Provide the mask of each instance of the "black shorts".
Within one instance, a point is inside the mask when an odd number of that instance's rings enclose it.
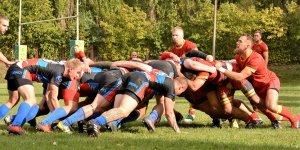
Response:
[[[149,86],[149,82],[147,78],[142,73],[136,72],[131,72],[126,74],[125,74],[122,79],[123,80],[121,88],[116,92],[119,94],[128,94],[128,90],[130,94],[129,95],[134,98],[136,98],[130,93],[132,93],[135,95],[139,102],[141,102],[144,98],[144,96],[146,92],[146,90]]]
[[[25,69],[19,67],[18,65],[14,64],[12,66],[11,65],[7,71],[5,78],[7,80],[15,79],[24,78],[26,77],[26,73],[27,73],[29,72]]]
[[[20,78],[18,79],[11,79],[7,80],[7,89],[11,91],[15,91],[19,88],[18,87],[25,85],[33,85],[31,80],[29,80]]]
[[[134,93],[132,91],[128,90],[124,89],[126,90],[119,90],[118,89],[117,94],[122,94],[127,95],[131,97],[135,100],[136,100],[139,105],[141,102],[140,98]]]

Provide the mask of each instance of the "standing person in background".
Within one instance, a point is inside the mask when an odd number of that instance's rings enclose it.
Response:
[[[174,43],[175,44],[171,47],[170,52],[171,52],[175,54],[180,57],[185,57],[185,53],[190,51],[193,50],[198,50],[197,45],[194,43],[188,40],[185,40],[184,37],[184,32],[182,28],[178,26],[174,28],[173,27],[172,34],[172,39]]]
[[[0,16],[0,36],[5,34],[6,32],[7,31],[8,31],[9,24],[9,20],[8,17],[1,15]],[[8,60],[7,59],[3,54],[4,53],[0,52],[0,61],[2,62],[8,67],[14,63],[15,62],[12,62]]]
[[[93,65],[94,63],[91,59],[87,58],[83,50],[80,50],[78,45],[76,45],[73,47],[74,53],[74,57],[78,59],[82,62],[83,62],[84,66],[83,68],[84,72],[91,73],[90,65]]]
[[[262,55],[262,56],[264,59],[265,64],[267,67],[269,59],[268,52],[268,47],[265,42],[263,42],[261,38],[262,38],[262,33],[259,31],[255,31],[254,36],[254,44],[252,48],[252,50],[253,50],[261,55]]]
[[[185,57],[185,53],[186,53],[193,50],[198,50],[197,45],[194,43],[188,40],[184,39],[184,32],[182,28],[178,26],[177,26],[172,29],[172,39],[174,43],[175,44],[171,47],[170,52],[174,53],[175,54],[179,57]],[[192,108],[191,104],[189,110],[187,117],[183,120],[183,122],[188,123],[192,122],[195,118],[196,110]],[[211,55],[207,55],[206,60],[213,61],[213,57]]]
[[[137,52],[136,51],[132,51],[130,57],[126,60],[130,61],[133,60],[141,61],[143,60],[139,57]]]

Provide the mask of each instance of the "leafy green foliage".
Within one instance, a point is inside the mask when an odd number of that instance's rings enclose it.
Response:
[[[209,54],[211,53],[212,45],[213,20],[214,10],[213,0],[167,0],[163,1],[155,0],[80,0],[80,39],[85,41],[87,55],[92,49],[94,52],[95,60],[112,60],[127,59],[131,51],[137,51],[142,58],[149,59],[157,58],[164,51],[168,51],[172,45],[171,34],[171,29],[176,26],[182,26],[185,31],[185,38],[197,43],[199,49]],[[224,0],[219,3],[217,19],[217,32],[216,55],[216,59],[231,59],[236,40],[242,33],[252,33],[256,30],[262,31],[263,35],[263,39],[267,44],[269,48],[270,63],[297,63],[300,59],[300,50],[299,41],[300,37],[299,28],[299,1],[294,0],[282,1],[278,0],[270,2],[266,0],[259,1],[249,0]],[[37,56],[53,59],[67,59],[69,56],[69,41],[76,38],[76,23],[75,19],[63,20],[31,25],[24,25],[22,28],[22,38],[21,43],[28,45],[28,54],[29,58]],[[76,0],[42,0],[38,1],[30,0],[23,0],[22,22],[34,21],[39,20],[76,15]],[[0,13],[9,16],[10,20],[10,33],[5,36],[0,36],[1,44],[1,50],[9,59],[13,59],[13,46],[17,44],[18,24],[18,1],[2,0],[0,7]]]

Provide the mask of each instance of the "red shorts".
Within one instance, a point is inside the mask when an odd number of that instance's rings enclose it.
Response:
[[[267,84],[263,84],[259,86],[257,84],[254,88],[258,96],[263,99],[266,99],[267,95],[267,91],[270,89],[275,89],[278,93],[280,89],[280,79],[279,81],[278,77],[274,78]]]

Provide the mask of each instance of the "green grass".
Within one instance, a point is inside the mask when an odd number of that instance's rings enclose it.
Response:
[[[297,130],[289,128],[289,123],[285,122],[282,123],[283,129],[279,130],[272,129],[269,122],[265,116],[261,115],[265,122],[263,126],[257,129],[244,129],[244,123],[240,121],[240,129],[235,129],[229,128],[227,122],[222,129],[209,127],[211,119],[203,113],[198,111],[195,122],[190,125],[181,125],[181,133],[177,134],[166,124],[162,124],[158,126],[155,133],[148,133],[147,129],[143,127],[141,121],[125,124],[123,129],[119,132],[115,133],[106,132],[102,132],[100,138],[91,138],[84,134],[75,133],[71,135],[63,133],[57,131],[53,133],[41,133],[27,125],[24,126],[28,133],[22,136],[8,135],[3,121],[0,122],[0,144],[1,149],[143,149],[147,150],[160,149],[300,149],[300,129]],[[276,71],[281,79],[282,84],[279,103],[288,106],[292,112],[300,114],[300,88],[299,73],[300,65],[293,65],[291,66],[271,66],[272,70]],[[176,109],[185,115],[188,109],[188,103],[179,97],[176,101]],[[5,83],[0,84],[0,104],[4,103],[8,97]],[[35,84],[38,99],[40,99],[42,90],[40,84]],[[237,97],[242,99],[248,103],[241,93],[237,91]],[[18,110],[15,107],[9,114],[13,114]],[[154,101],[150,101],[150,109],[154,105]],[[43,117],[38,118],[40,121]]]

